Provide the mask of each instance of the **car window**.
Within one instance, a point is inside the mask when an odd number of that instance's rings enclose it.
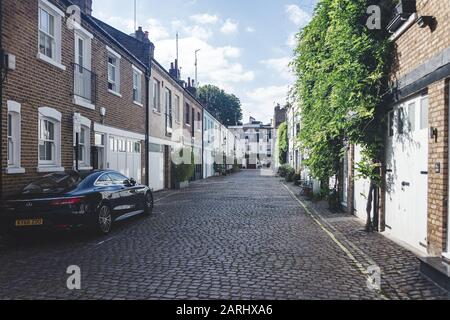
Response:
[[[70,172],[66,173],[56,173],[50,174],[30,184],[24,188],[23,193],[29,194],[48,193],[52,193],[67,192],[73,190],[83,181],[84,178],[85,177],[76,172]]]
[[[104,174],[97,180],[96,185],[101,186],[107,186],[112,184],[113,182],[111,178],[108,174]]]
[[[125,180],[129,180],[126,177],[118,173],[109,173],[109,175],[112,180],[113,184],[123,184]]]

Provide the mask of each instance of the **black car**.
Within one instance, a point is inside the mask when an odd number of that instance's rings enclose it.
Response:
[[[130,179],[115,171],[101,171],[79,172],[52,173],[28,185],[22,192],[3,201],[0,216],[0,225],[5,233],[23,230],[55,229],[60,230],[66,230],[78,227],[92,227],[101,234],[108,234],[111,230],[114,222],[139,214],[151,214],[153,207],[153,196],[149,187],[137,184],[134,179]]]

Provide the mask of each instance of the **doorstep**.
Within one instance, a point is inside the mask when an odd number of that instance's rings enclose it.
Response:
[[[421,274],[435,283],[450,293],[450,264],[442,258],[438,257],[425,257],[423,258],[419,258],[420,262],[420,270]]]

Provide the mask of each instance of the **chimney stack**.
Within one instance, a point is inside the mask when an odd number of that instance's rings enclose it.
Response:
[[[87,15],[91,15],[92,13],[92,0],[72,0],[72,1],[74,4],[79,6],[81,10],[81,12]]]
[[[141,26],[140,27],[139,25],[138,30],[135,31],[135,38],[138,40],[142,42],[144,39],[145,35]]]

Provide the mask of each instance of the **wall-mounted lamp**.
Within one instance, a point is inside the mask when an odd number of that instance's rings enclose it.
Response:
[[[435,139],[435,142],[437,142],[438,138],[438,129],[433,127],[431,127],[430,130],[430,139]]]
[[[100,114],[102,118],[102,124],[104,123],[104,119],[106,115],[106,109],[103,107],[101,107],[100,110]]]
[[[433,29],[434,23],[435,18],[432,16],[421,16],[417,19],[417,23],[420,28],[426,28],[427,26]]]

